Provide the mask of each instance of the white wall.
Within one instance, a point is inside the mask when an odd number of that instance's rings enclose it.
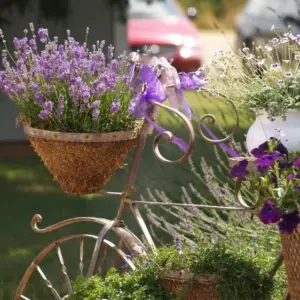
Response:
[[[12,20],[12,25],[1,26],[7,41],[11,43],[14,36],[22,37],[24,28],[28,28],[29,22],[34,22],[36,27],[43,27],[49,29],[49,33],[53,36],[59,36],[60,39],[64,37],[66,29],[70,29],[72,36],[79,40],[84,40],[86,27],[90,27],[88,42],[92,44],[99,40],[106,40],[106,44],[114,44],[116,52],[120,53],[127,49],[127,36],[126,25],[121,24],[117,21],[116,14],[113,10],[112,6],[108,5],[108,0],[69,0],[70,6],[70,11],[66,20],[55,24],[54,22],[40,19],[38,12],[38,0],[31,0],[31,11],[21,17],[15,8],[12,15],[5,13],[1,13],[1,16],[7,15]],[[13,102],[4,94],[0,92],[0,142],[7,141],[25,140],[22,128],[16,128],[16,118],[18,114]]]

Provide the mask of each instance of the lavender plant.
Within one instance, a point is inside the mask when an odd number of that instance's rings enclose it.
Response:
[[[103,53],[104,41],[95,43],[90,51],[86,45],[89,28],[87,28],[85,42],[81,44],[72,37],[69,30],[67,30],[67,39],[60,45],[57,37],[51,38],[47,29],[40,28],[36,34],[33,23],[30,23],[30,33],[26,29],[24,38],[14,38],[13,42],[15,50],[11,55],[7,49],[5,38],[1,30],[0,35],[5,48],[2,52],[2,62],[4,69],[0,74],[0,88],[15,102],[21,113],[20,121],[28,122],[34,127],[57,131],[92,132],[101,132],[127,130],[134,128],[136,117],[128,112],[129,103],[133,94],[132,90],[129,86],[129,58],[124,54],[114,60],[113,47],[109,44],[107,53]]]
[[[161,103],[168,98],[174,108],[179,109],[190,119],[192,115],[190,107],[184,96],[183,89],[198,89],[206,83],[202,72],[180,73],[164,58],[154,58],[147,64],[142,63],[138,53],[124,54],[114,59],[113,46],[109,45],[106,53],[103,52],[104,42],[98,42],[92,46],[92,50],[87,48],[88,27],[86,33],[86,38],[84,43],[77,42],[67,29],[67,39],[61,45],[56,37],[51,38],[47,29],[40,28],[36,34],[34,25],[30,22],[30,39],[26,28],[24,38],[14,38],[14,44],[15,50],[13,54],[9,53],[2,29],[0,35],[5,48],[2,52],[2,62],[4,69],[0,73],[0,87],[16,104],[21,112],[20,121],[29,124],[33,127],[55,131],[86,132],[106,132],[130,130],[134,128],[137,119],[146,118],[151,125],[161,133],[165,130],[153,121],[157,114],[157,110],[151,111],[154,101]],[[187,151],[188,144],[174,136],[171,141],[183,151]]]
[[[236,103],[243,109],[247,108],[254,111],[256,114],[267,113],[270,119],[277,117],[286,118],[286,114],[288,110],[300,110],[300,93],[299,86],[300,74],[299,70],[300,50],[300,36],[289,32],[282,35],[274,28],[273,30],[274,38],[269,41],[266,45],[253,45],[252,50],[246,47],[239,49],[236,53],[220,51],[216,52],[211,62],[202,68],[210,79],[206,86],[209,91],[216,94],[220,93],[225,95]],[[242,61],[244,65],[244,69],[241,65]]]
[[[166,242],[171,240],[184,242],[192,248],[203,248],[204,252],[210,244],[214,249],[217,241],[227,239],[231,245],[230,251],[234,251],[239,244],[244,249],[239,254],[254,257],[262,251],[266,256],[268,263],[261,261],[259,264],[262,272],[270,272],[278,254],[281,245],[277,227],[273,225],[267,227],[249,212],[232,211],[208,209],[202,209],[194,207],[156,207],[147,206],[146,211],[152,236],[159,245],[163,246]],[[141,199],[168,203],[180,201],[185,204],[198,204],[222,206],[236,206],[234,194],[234,182],[228,175],[230,171],[227,152],[217,145],[212,147],[213,156],[209,160],[202,157],[199,164],[189,159],[190,172],[194,175],[197,184],[191,182],[186,186],[181,187],[182,192],[180,198],[176,199],[165,191],[157,190],[147,190],[147,195],[142,195]],[[273,299],[282,299],[287,285],[283,267],[274,276],[275,284],[272,294]],[[256,199],[248,184],[242,186],[243,198],[250,204],[254,204]],[[232,140],[228,145],[242,156],[245,148],[243,143]],[[204,243],[199,242],[198,236],[206,235]],[[206,265],[207,270],[213,266]],[[247,250],[244,248],[247,243]],[[222,132],[227,133],[220,128]]]

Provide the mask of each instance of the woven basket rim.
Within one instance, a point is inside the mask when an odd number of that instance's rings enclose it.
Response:
[[[64,132],[52,131],[34,128],[27,124],[24,124],[24,132],[26,136],[43,139],[49,140],[53,140],[69,142],[103,142],[118,141],[131,140],[135,139],[140,135],[142,124],[142,122],[136,122],[134,130],[124,131],[109,132],[99,133],[86,133],[68,132]]]
[[[183,270],[179,271],[177,270],[173,270],[165,273],[161,278],[161,279],[168,280],[184,282],[189,281],[195,281],[201,284],[210,285],[216,285],[218,281],[218,276],[215,274],[205,274],[199,275],[195,277],[194,274],[188,271]]]

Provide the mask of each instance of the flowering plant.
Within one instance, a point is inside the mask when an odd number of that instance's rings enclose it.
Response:
[[[250,181],[251,189],[258,192],[258,200],[257,205],[260,209],[258,216],[264,224],[278,223],[280,232],[289,234],[294,232],[300,222],[300,157],[295,153],[289,153],[283,144],[277,138],[271,138],[270,140],[262,144],[257,148],[253,149],[251,153],[255,158],[256,168],[256,172],[247,172],[248,160],[241,161],[231,169],[231,176],[235,178],[241,178]]]
[[[178,73],[165,58],[153,58],[149,64],[142,64],[138,53],[123,54],[114,59],[113,46],[108,46],[107,54],[103,52],[104,41],[95,43],[90,51],[87,47],[87,37],[89,29],[87,27],[85,43],[78,43],[70,34],[67,29],[67,39],[60,45],[57,37],[51,38],[47,29],[40,28],[36,34],[34,25],[30,23],[31,37],[28,37],[28,30],[24,29],[25,37],[13,39],[15,51],[11,55],[7,49],[4,33],[0,29],[0,34],[5,48],[2,52],[2,62],[4,69],[0,73],[0,87],[17,105],[21,113],[21,121],[29,123],[33,127],[57,131],[82,132],[105,132],[129,130],[133,129],[137,119],[146,118],[158,131],[163,131],[148,115],[153,101],[162,102],[169,98],[173,107],[181,109],[190,120],[191,116],[191,110],[183,94],[183,89],[197,89],[205,83],[202,72]],[[177,143],[180,148],[186,150],[186,144],[175,136],[171,142]]]
[[[216,52],[211,62],[204,67],[205,72],[210,79],[206,87],[211,93],[220,93],[225,95],[243,108],[248,108],[259,114],[265,111],[270,119],[277,117],[286,118],[286,112],[289,110],[300,110],[300,72],[299,68],[300,54],[300,35],[295,35],[290,32],[285,33],[282,37],[275,29],[274,35],[275,37],[265,45],[253,45],[252,50],[247,47],[240,49],[235,53],[220,51]],[[243,61],[244,67],[240,66]]]
[[[212,299],[216,299],[216,291],[221,299],[228,300],[271,299],[271,294],[275,293],[276,281],[270,277],[268,272],[271,264],[269,249],[264,245],[258,245],[250,239],[244,239],[242,243],[237,243],[227,237],[219,238],[214,241],[210,233],[202,233],[198,238],[197,245],[191,246],[188,241],[177,239],[173,245],[168,243],[164,246],[143,256],[128,255],[128,259],[132,260],[137,267],[136,271],[119,275],[114,270],[105,278],[95,276],[88,279],[80,278],[75,282],[73,292],[68,299],[77,300],[94,300],[106,298],[113,299],[157,299],[183,299],[189,289],[194,287],[193,282],[197,280],[207,288],[199,293],[209,293]],[[161,285],[161,281],[170,275],[170,271],[177,274],[189,274],[184,281],[181,277],[183,285],[178,289],[179,295],[169,294]],[[128,264],[123,264],[121,268],[126,269]],[[231,238],[236,238],[237,235],[232,234]],[[193,294],[196,298],[197,289]]]

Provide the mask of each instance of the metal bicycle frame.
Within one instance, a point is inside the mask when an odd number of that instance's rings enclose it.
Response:
[[[128,178],[123,192],[100,192],[101,194],[119,196],[121,197],[121,202],[115,219],[110,221],[103,219],[84,217],[69,219],[47,227],[40,229],[37,224],[42,220],[41,216],[35,215],[32,220],[31,226],[33,230],[39,233],[47,233],[72,224],[80,222],[94,222],[104,225],[104,226],[97,237],[87,274],[88,278],[94,274],[99,257],[100,250],[103,244],[108,242],[105,239],[108,232],[112,230],[123,236],[131,249],[137,254],[146,253],[146,248],[141,241],[131,232],[126,227],[123,220],[125,209],[129,206],[139,225],[146,239],[148,245],[155,251],[156,247],[154,242],[138,207],[140,205],[191,207],[196,207],[199,209],[209,209],[235,211],[250,211],[255,209],[255,205],[250,207],[243,199],[240,192],[241,184],[240,180],[236,180],[235,196],[238,206],[219,206],[195,204],[154,202],[150,201],[135,201],[131,199],[132,195],[135,191],[134,185],[143,152],[148,136],[152,130],[151,125],[145,118],[141,131],[133,159],[131,165]],[[153,104],[148,116],[154,121],[153,117],[156,109],[161,108],[180,117],[184,123],[188,131],[189,137],[188,150],[178,159],[173,161],[165,158],[159,151],[159,142],[161,138],[171,142],[174,136],[169,130],[159,134],[154,138],[153,145],[153,149],[154,153],[159,160],[165,163],[169,163],[178,164],[185,161],[191,155],[195,141],[195,134],[194,129],[191,123],[184,114],[173,108],[157,102],[152,102]],[[219,143],[224,142],[231,138],[235,129],[239,123],[239,117],[236,106],[230,100],[226,99],[233,107],[236,114],[236,126],[230,135],[220,140],[213,140],[207,137],[202,131],[201,124],[205,119],[209,119],[214,123],[215,117],[209,113],[199,119],[198,130],[202,138],[208,142],[213,143]],[[24,299],[28,299],[22,293],[33,271],[33,267],[38,267],[32,264],[28,269],[21,281],[16,294],[15,300]],[[270,276],[274,276],[284,260],[281,252],[270,273]],[[42,251],[38,258],[38,262],[44,257],[45,253]],[[233,159],[230,164],[235,164],[239,159]],[[284,299],[289,299],[289,294],[287,293]],[[53,242],[46,249],[53,247]],[[52,285],[50,288],[53,294]]]

